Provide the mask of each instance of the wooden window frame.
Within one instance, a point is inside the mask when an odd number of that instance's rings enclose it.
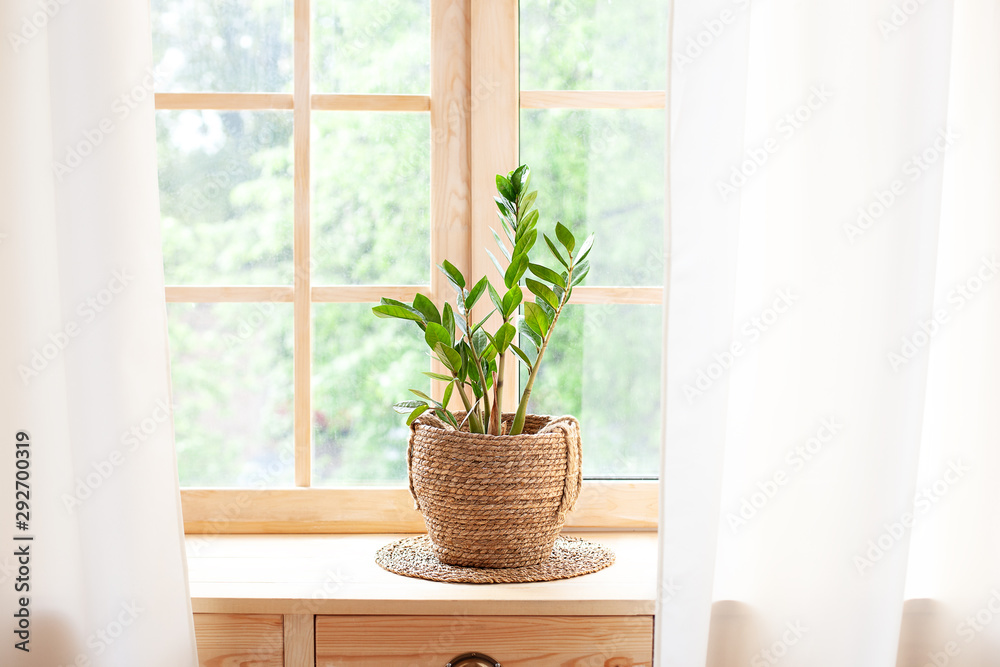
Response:
[[[406,488],[312,488],[311,319],[313,303],[375,303],[383,296],[409,301],[420,291],[439,304],[451,298],[451,289],[437,271],[432,270],[429,285],[313,285],[311,268],[310,165],[311,111],[429,112],[431,123],[431,265],[447,259],[469,275],[499,277],[484,250],[492,241],[489,229],[494,223],[495,174],[508,171],[518,163],[518,132],[520,109],[664,109],[665,91],[520,91],[518,79],[518,0],[431,0],[431,95],[312,94],[311,88],[310,47],[311,3],[319,0],[294,0],[293,93],[156,93],[157,110],[290,110],[293,114],[293,285],[166,286],[167,303],[238,303],[281,302],[293,304],[294,482],[297,488],[263,489],[180,489],[187,533],[419,532],[425,529]],[[656,530],[658,483],[654,481],[587,481],[567,526],[586,529]],[[663,304],[663,287],[580,287],[574,291],[574,304]],[[517,400],[516,367],[509,366],[504,401],[513,406]]]

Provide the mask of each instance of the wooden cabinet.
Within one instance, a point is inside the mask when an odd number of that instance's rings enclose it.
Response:
[[[194,620],[199,662],[202,667],[283,667],[283,619],[282,615],[244,614],[203,614],[195,613]]]
[[[652,663],[653,631],[652,617],[581,616],[571,617],[514,616],[502,617],[480,616],[318,616],[316,620],[316,666],[322,667],[443,667],[453,658],[463,653],[476,652],[489,655],[505,667],[649,667]]]
[[[327,616],[248,614],[198,614],[194,614],[200,666],[210,667],[443,667],[459,654],[475,652],[491,656],[504,667],[646,667],[652,666],[653,624],[652,616],[443,616]]]
[[[655,533],[588,533],[617,552],[616,565],[580,578],[528,584],[467,585],[438,583],[391,574],[374,564],[375,551],[398,536],[381,534],[335,535],[220,535],[190,543],[188,566],[201,667],[443,667],[453,658],[472,651],[489,655],[505,667],[651,667],[656,579],[656,546]]]

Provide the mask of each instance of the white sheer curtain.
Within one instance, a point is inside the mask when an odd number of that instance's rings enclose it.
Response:
[[[672,35],[670,224],[671,248],[661,529],[661,595],[657,641],[659,666],[1000,666],[1000,6],[994,0],[797,2],[790,0],[675,0]]]
[[[148,4],[131,0],[3,0],[0,9],[0,263],[0,515],[0,664],[7,666],[175,667],[197,665],[188,592],[171,420],[162,269],[160,252]],[[17,517],[17,472],[30,489]]]

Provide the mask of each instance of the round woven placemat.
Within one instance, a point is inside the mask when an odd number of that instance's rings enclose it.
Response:
[[[427,535],[400,539],[385,546],[376,553],[375,560],[384,569],[400,575],[442,582],[487,584],[494,583],[519,583],[549,581],[574,577],[599,571],[614,563],[615,556],[612,550],[602,545],[579,538],[558,536],[549,559],[537,565],[511,568],[479,568],[454,566],[441,563],[432,551],[430,540]]]

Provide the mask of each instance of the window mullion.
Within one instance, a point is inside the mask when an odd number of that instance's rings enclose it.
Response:
[[[471,213],[469,165],[470,143],[470,51],[469,42],[470,0],[431,0],[431,230],[431,297],[441,308],[446,301],[454,301],[454,292],[436,266],[446,259],[469,276],[471,268],[470,247],[470,231]],[[436,382],[433,387],[434,398],[441,400],[444,386]],[[434,360],[434,372],[447,373],[442,364]],[[451,409],[458,409],[459,399],[455,395]]]
[[[496,174],[507,173],[518,165],[518,126],[519,120],[518,83],[518,0],[476,0],[472,3],[471,22],[471,147],[471,195],[472,199],[471,270],[473,276],[488,275],[495,285],[502,285],[502,279],[484,250],[495,244],[490,229],[496,222],[496,206],[493,199],[496,189]],[[519,396],[516,359],[506,367],[503,398],[505,411],[514,411]],[[487,309],[488,300],[476,308]],[[489,310],[481,310],[480,317]]]
[[[294,87],[293,91],[294,109],[293,127],[294,159],[294,222],[293,251],[294,273],[294,422],[295,486],[308,487],[311,483],[311,441],[312,437],[311,410],[311,291],[310,244],[310,141],[311,117],[310,76],[310,29],[311,15],[310,0],[294,0]]]

